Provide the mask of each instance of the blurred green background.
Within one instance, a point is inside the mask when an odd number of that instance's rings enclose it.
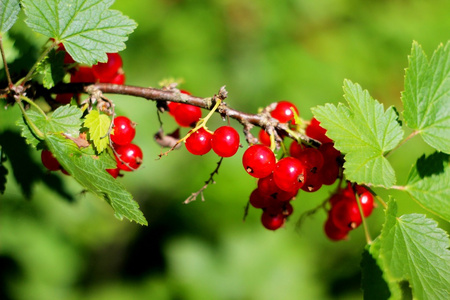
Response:
[[[301,192],[293,204],[295,211],[283,229],[273,232],[264,229],[260,223],[260,210],[250,209],[247,220],[243,223],[244,207],[257,182],[246,174],[241,165],[242,148],[234,157],[224,160],[215,184],[205,189],[205,202],[198,200],[185,206],[182,201],[201,187],[219,159],[213,152],[198,158],[181,149],[157,161],[160,148],[152,139],[159,126],[154,103],[142,99],[112,95],[118,114],[126,115],[138,123],[136,141],[144,151],[144,163],[140,170],[119,179],[136,198],[149,222],[148,228],[115,219],[112,210],[107,204],[88,194],[70,177],[59,174],[48,174],[40,164],[39,153],[29,148],[18,138],[15,123],[20,114],[17,106],[0,112],[0,138],[5,152],[16,153],[6,164],[9,171],[5,195],[0,196],[0,299],[352,299],[361,299],[359,262],[365,242],[362,227],[350,233],[350,240],[336,243],[327,240],[323,232],[325,212],[319,212],[298,227],[296,223],[302,213],[316,206],[328,196],[333,188],[324,188],[313,194]],[[450,0],[419,1],[295,0],[290,1],[190,0],[119,1],[112,6],[137,21],[139,25],[122,53],[128,85],[157,86],[160,80],[170,77],[185,79],[180,87],[200,96],[212,96],[225,84],[229,93],[228,104],[235,109],[255,113],[258,108],[279,100],[290,100],[297,105],[303,118],[311,118],[310,108],[323,103],[343,101],[342,82],[345,77],[359,83],[386,106],[395,105],[402,111],[400,99],[404,73],[413,40],[418,41],[430,56],[438,44],[449,40],[450,24]],[[389,158],[397,172],[398,184],[403,184],[413,162],[423,153],[432,151],[417,137]],[[25,40],[39,49],[46,39],[27,30],[22,17],[10,32],[12,37]],[[433,217],[400,192],[393,192],[402,213],[421,212]],[[378,207],[368,221],[373,237],[379,233],[384,213]],[[177,127],[169,116],[163,115],[165,131],[169,132]],[[209,126],[212,130],[225,123],[216,115]],[[377,190],[387,201],[388,192]],[[27,53],[15,53],[18,58]],[[439,223],[448,230],[448,224]]]

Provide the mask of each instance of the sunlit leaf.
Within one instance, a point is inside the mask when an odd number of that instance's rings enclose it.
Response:
[[[19,0],[0,0],[0,35],[5,32],[7,31],[13,26],[17,19],[18,14],[20,11]]]
[[[102,152],[109,144],[109,139],[107,135],[111,122],[110,118],[107,115],[101,114],[96,110],[93,110],[85,117],[84,126],[88,128],[89,135],[88,137],[94,144],[98,153]]]

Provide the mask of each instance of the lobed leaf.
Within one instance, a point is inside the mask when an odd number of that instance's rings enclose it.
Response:
[[[37,68],[37,72],[43,76],[43,86],[48,89],[52,88],[58,83],[62,81],[65,75],[65,71],[63,67],[63,64],[65,53],[61,51],[52,50],[46,58],[39,64]]]
[[[426,143],[440,151],[450,154],[450,40],[445,47],[441,44],[434,53],[429,62],[420,45],[416,42],[413,43],[411,54],[409,57],[409,66],[406,70],[405,81],[405,90],[402,94],[402,99],[404,106],[404,116],[407,126],[419,132]]]
[[[421,214],[408,214],[397,218],[397,205],[395,200],[390,200],[386,212],[386,220],[380,236],[371,244],[369,251],[375,259],[383,272],[383,276],[389,286],[393,300],[401,297],[400,287],[406,280],[411,287],[414,299],[430,300],[439,299],[447,299],[450,292],[450,243],[447,233],[438,227],[435,221]]]
[[[147,222],[142,212],[140,211],[138,203],[134,201],[132,195],[105,170],[116,167],[116,161],[108,152],[104,152],[100,155],[95,155],[88,149],[84,150],[80,150],[73,141],[69,140],[58,134],[50,134],[46,136],[46,143],[49,149],[54,155],[66,171],[83,186],[86,190],[107,201],[115,211],[115,216],[120,220],[126,218],[139,224],[147,225]]]
[[[22,129],[21,132],[21,136],[25,138],[26,143],[30,145],[34,148],[37,148],[38,145],[41,141],[31,130],[22,115],[22,117],[15,123]],[[41,114],[37,112],[32,110],[27,110],[27,114],[31,121],[39,128],[44,128],[46,123],[46,117]]]
[[[100,153],[105,149],[106,149],[109,144],[109,138],[107,135],[110,127],[111,121],[107,115],[101,114],[96,110],[91,110],[91,112],[85,117],[84,126],[88,128],[89,135],[88,137],[93,143],[98,153]]]
[[[390,187],[395,183],[396,179],[394,170],[383,154],[396,146],[402,138],[403,132],[398,122],[395,110],[391,107],[384,111],[383,105],[372,98],[368,92],[349,80],[344,80],[344,96],[348,103],[348,107],[341,103],[337,106],[330,104],[313,108],[312,111],[323,127],[327,129],[327,135],[335,142],[335,148],[345,154],[344,174],[350,181],[378,186]]]
[[[1,33],[5,33],[6,32],[13,26],[17,19],[20,9],[19,0],[0,0],[0,35],[1,37]]]
[[[450,164],[449,166],[450,156],[443,153],[437,152],[427,157],[422,156],[412,168],[409,174],[405,190],[417,201],[425,207],[450,222]]]
[[[115,0],[91,0],[79,1],[57,0],[23,0],[24,10],[27,16],[26,22],[30,28],[37,32],[63,43],[67,52],[70,54],[75,61],[91,65],[99,61],[104,62],[108,61],[106,53],[116,53],[126,48],[124,42],[128,39],[128,35],[133,32],[137,25],[134,21],[123,15],[121,12],[109,9]]]

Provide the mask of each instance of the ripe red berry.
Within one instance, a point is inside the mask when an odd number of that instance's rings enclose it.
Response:
[[[115,77],[119,70],[122,66],[122,59],[119,53],[107,53],[107,57],[108,59],[106,63],[102,63],[100,62],[95,65],[92,66],[92,69],[95,76],[96,77],[102,82],[108,82]]]
[[[120,168],[116,167],[118,168],[112,169],[106,169],[106,170],[113,178],[117,178],[119,176],[120,172]]]
[[[70,103],[73,96],[73,94],[71,93],[65,93],[63,94],[57,94],[55,98],[55,101],[60,103],[62,104],[66,104]]]
[[[305,168],[300,161],[292,157],[286,157],[277,162],[273,175],[275,182],[279,188],[285,191],[296,191],[302,187],[306,178],[306,173]]]
[[[332,207],[329,213],[332,220],[336,227],[337,227],[344,231],[354,229],[362,223],[362,219],[359,210],[358,205],[355,199],[350,199],[352,200],[347,200],[338,202]]]
[[[338,177],[339,175],[340,169],[338,163],[335,161],[325,161],[324,165],[320,171],[322,182],[325,185],[330,185],[334,183]]]
[[[129,143],[131,144],[119,145],[115,147],[117,164],[119,169],[126,171],[132,171],[137,169],[141,165],[143,156],[142,150],[137,145]]]
[[[276,184],[273,178],[273,174],[271,173],[270,175],[263,178],[260,178],[258,181],[258,188],[262,194],[268,195],[272,195],[276,193],[280,190]]]
[[[309,172],[306,178],[307,178],[304,184],[301,189],[307,192],[314,192],[318,190],[322,187],[323,184],[322,179],[321,172],[314,173],[310,172]]]
[[[113,123],[114,123],[113,132],[110,136],[112,141],[113,142],[118,145],[124,145],[130,143],[134,139],[136,132],[136,128],[135,130],[136,123],[132,122],[130,119],[124,116],[117,116],[119,117],[115,117]]]
[[[98,81],[94,74],[91,67],[83,66],[79,66],[77,70],[71,76],[71,82],[74,83],[90,83]]]
[[[56,171],[61,169],[61,165],[53,155],[51,151],[44,149],[41,153],[41,160],[43,164],[48,170],[52,171]]]
[[[110,83],[114,84],[123,85],[125,82],[125,74],[123,72],[119,72],[112,78],[108,81],[102,81],[100,78],[100,82],[103,83]]]
[[[186,140],[185,145],[187,150],[191,153],[195,155],[203,155],[207,153],[211,150],[211,140],[213,135],[202,127],[195,132],[190,135]]]
[[[267,229],[271,230],[275,230],[283,226],[285,222],[285,218],[283,214],[282,213],[276,214],[270,214],[269,212],[265,211],[262,214],[261,219],[262,225]]]
[[[301,152],[297,153],[296,153],[295,157],[293,154],[292,156],[299,160],[307,169],[308,172],[316,173],[317,172],[321,169],[324,163],[324,158],[320,151],[314,148],[308,147],[304,147]]]
[[[325,135],[326,131],[327,130],[320,126],[320,122],[316,119],[312,118],[309,125],[307,126],[306,131],[306,135],[312,138],[321,142],[322,143],[329,143],[333,141]]]
[[[262,194],[258,188],[254,190],[253,190],[250,196],[249,201],[252,206],[256,208],[264,208],[268,207],[273,200],[270,196]]]
[[[247,173],[256,178],[261,178],[266,177],[272,173],[275,167],[276,163],[276,159],[274,153],[266,146],[257,144],[259,145],[252,145],[244,152],[242,160],[244,168],[247,172]]]
[[[272,146],[271,145],[270,135],[263,129],[260,129],[258,136],[259,140],[260,143],[268,147]]]
[[[362,210],[365,217],[366,217],[370,216],[373,210],[374,206],[374,199],[372,194],[368,191],[366,191],[359,195],[359,198],[361,205]]]
[[[172,114],[178,124],[183,127],[193,127],[197,121],[201,118],[202,114],[201,110],[199,107],[188,104],[180,103],[176,103],[179,104],[175,106],[173,111]],[[171,108],[169,105],[169,110],[171,110]]]
[[[276,119],[281,123],[286,123],[292,120],[293,122],[294,118],[294,114],[292,110],[293,108],[297,115],[299,115],[299,112],[295,105],[290,102],[286,101],[280,101],[275,108],[271,113],[271,116]]]
[[[325,233],[330,240],[337,241],[342,240],[347,238],[349,230],[343,230],[335,226],[333,222],[330,217],[328,217],[325,223],[324,228]]]
[[[238,133],[233,127],[229,126],[222,126],[215,130],[211,142],[212,148],[214,152],[218,155],[222,157],[230,157],[234,155],[237,151],[239,147],[240,143],[240,138]]]

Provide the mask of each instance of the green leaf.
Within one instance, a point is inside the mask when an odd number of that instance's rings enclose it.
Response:
[[[21,132],[21,136],[25,138],[26,143],[30,145],[34,148],[36,148],[41,141],[30,129],[25,120],[22,116],[16,123],[22,129]],[[44,128],[46,125],[46,121],[47,123],[46,117],[42,115],[42,114],[32,110],[27,110],[27,114],[31,121],[39,128]]]
[[[115,216],[121,220],[125,218],[143,225],[147,225],[147,221],[139,209],[139,205],[133,199],[132,195],[116,180],[105,170],[116,167],[116,162],[110,153],[105,151],[99,156],[92,154],[92,151],[86,150],[80,150],[73,141],[66,139],[61,135],[55,134],[51,134],[46,137],[46,143],[49,149],[54,155],[66,171],[85,188],[100,198],[106,200],[115,211]]]
[[[335,142],[335,148],[345,154],[344,173],[349,181],[379,186],[390,187],[395,183],[396,179],[394,170],[388,161],[383,155],[386,151],[392,150],[402,138],[403,132],[398,122],[395,110],[391,107],[384,111],[383,105],[371,97],[367,90],[364,90],[357,84],[345,79],[344,84],[344,96],[348,103],[348,107],[341,103],[337,106],[330,104],[313,108],[312,111],[323,127],[327,130],[327,135]]]
[[[414,299],[447,299],[450,292],[450,253],[449,249],[450,243],[447,233],[438,227],[435,221],[421,214],[408,214],[397,218],[397,205],[395,200],[390,200],[386,212],[386,220],[380,236],[370,246],[370,252],[377,262],[383,272],[383,276],[389,286],[393,299],[399,299],[400,285],[406,281],[410,283]]]
[[[405,189],[413,198],[425,207],[450,222],[450,167],[449,163],[450,159],[450,155],[438,152],[436,152],[428,157],[422,156],[411,169]]]
[[[426,55],[419,44],[414,41],[409,59],[409,66],[406,71],[405,82],[405,90],[402,94],[402,99],[404,106],[404,116],[407,126],[419,132],[426,143],[440,151],[450,154],[450,42],[447,42],[445,47],[441,44],[434,53],[429,62]]]
[[[43,76],[43,84],[45,88],[50,89],[58,83],[62,81],[65,75],[65,71],[63,67],[64,58],[65,54],[63,51],[58,51],[52,50],[46,58],[39,64],[37,68],[37,72]]]
[[[19,0],[0,0],[0,34],[6,32],[13,26],[17,19],[18,14],[20,11]]]
[[[364,298],[366,300],[380,300],[389,299],[390,295],[389,287],[382,277],[383,274],[372,255],[365,249],[362,256],[361,266],[362,272],[361,286],[362,286]]]
[[[106,53],[116,53],[126,48],[124,42],[128,39],[128,35],[133,32],[137,25],[134,21],[123,15],[121,12],[108,9],[114,1],[110,0],[63,1],[61,0],[23,0],[24,10],[28,18],[26,21],[29,27],[35,31],[49,37],[51,37],[64,44],[66,50],[72,57],[75,61],[91,65],[96,63],[97,61],[106,62],[107,58]]]
[[[100,153],[109,145],[109,138],[107,135],[111,122],[108,116],[103,114],[99,114],[99,112],[95,110],[91,110],[91,112],[85,117],[84,126],[88,128],[89,135],[88,137],[93,143],[96,148],[97,152]]]

